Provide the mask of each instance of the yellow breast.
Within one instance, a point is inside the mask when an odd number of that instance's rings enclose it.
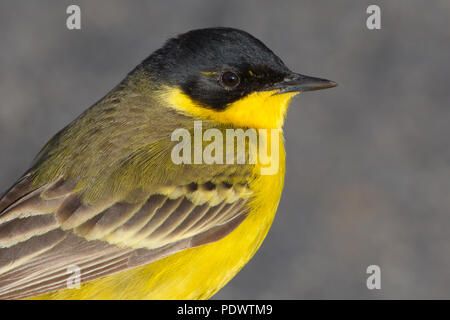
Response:
[[[285,155],[282,138],[280,136],[280,164],[278,173],[271,175],[262,175],[249,186],[255,192],[255,196],[250,205],[250,211],[248,217],[230,234],[217,242],[186,250],[150,264],[102,278],[82,285],[80,289],[67,289],[41,296],[37,299],[206,299],[210,297],[220,289],[235,276],[240,269],[249,261],[261,244],[271,226],[279,201],[284,183],[285,163]],[[255,170],[261,171],[257,166]]]

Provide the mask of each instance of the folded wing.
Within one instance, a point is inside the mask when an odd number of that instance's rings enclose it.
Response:
[[[127,269],[150,263],[182,250],[217,241],[231,232],[245,219],[247,212],[247,203],[253,195],[246,184],[231,184],[226,181],[200,184],[192,183],[180,186],[163,186],[139,197],[140,201],[130,202],[124,199],[106,199],[94,204],[88,204],[83,201],[83,192],[77,189],[75,183],[60,178],[33,191],[31,177],[25,176],[0,199],[0,299],[17,299],[35,296],[67,287],[68,271],[73,266],[79,268],[82,283],[97,279]]]

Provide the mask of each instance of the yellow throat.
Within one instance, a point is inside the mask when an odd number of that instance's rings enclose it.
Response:
[[[178,88],[173,88],[167,87],[162,94],[163,99],[173,108],[189,115],[205,120],[210,120],[222,123],[234,125],[236,127],[279,129],[282,127],[289,103],[298,92],[292,92],[281,94],[275,94],[278,90],[254,92],[239,100],[229,105],[225,110],[219,111],[210,108],[206,108],[186,95]]]

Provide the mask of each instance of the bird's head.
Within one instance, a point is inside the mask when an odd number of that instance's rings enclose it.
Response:
[[[263,128],[281,128],[290,99],[300,92],[324,89],[336,86],[334,82],[328,80],[301,75],[290,71],[278,56],[257,39],[244,31],[230,28],[209,28],[190,31],[170,40],[143,62],[143,66],[158,84],[159,90],[166,104],[182,112],[200,119],[207,119],[240,127]]]

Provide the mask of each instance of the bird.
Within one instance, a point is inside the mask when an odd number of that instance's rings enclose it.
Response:
[[[254,255],[266,236],[275,216],[284,184],[285,168],[285,153],[282,130],[289,103],[299,93],[335,87],[336,82],[293,72],[262,42],[245,31],[227,27],[215,27],[188,31],[171,38],[133,69],[108,93],[50,139],[37,155],[26,172],[0,197],[0,299],[208,299],[228,283]],[[262,174],[260,162],[230,163],[174,163],[172,150],[180,142],[173,139],[173,132],[181,128],[194,135],[195,123],[200,121],[204,129],[214,129],[221,134],[234,129],[255,130],[259,139],[264,139],[261,130],[277,130],[282,134],[276,138],[279,166],[274,174]],[[246,148],[246,158],[253,156],[254,149]],[[200,148],[208,142],[200,141]]]

